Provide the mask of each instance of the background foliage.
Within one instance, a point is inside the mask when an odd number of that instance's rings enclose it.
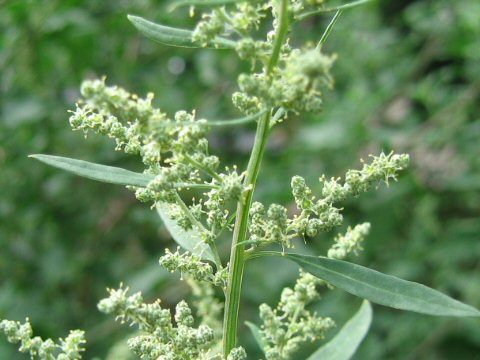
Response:
[[[236,117],[228,96],[235,88],[235,75],[244,65],[228,52],[166,48],[141,37],[125,18],[129,12],[163,23],[192,28],[193,21],[182,11],[167,13],[164,2],[149,0],[107,2],[66,0],[21,1],[0,1],[0,282],[0,317],[22,320],[28,315],[41,336],[64,336],[70,328],[85,328],[90,345],[86,358],[94,356],[119,358],[110,347],[125,334],[96,310],[96,302],[105,295],[105,288],[123,281],[136,290],[144,290],[148,298],[161,297],[164,304],[172,305],[188,293],[188,287],[160,269],[156,261],[170,240],[153,210],[137,202],[127,190],[70,176],[27,159],[30,153],[50,153],[136,169],[137,160],[113,151],[113,143],[69,131],[67,110],[73,108],[81,79],[106,75],[108,84],[117,84],[142,95],[151,90],[156,96],[156,104],[169,113],[181,108],[197,110],[198,115],[213,118]],[[340,55],[333,70],[336,80],[335,90],[326,95],[323,115],[299,118],[293,117],[275,131],[260,179],[258,196],[264,200],[292,204],[288,189],[290,176],[301,173],[314,188],[319,175],[340,176],[347,168],[358,167],[358,158],[393,149],[411,153],[413,163],[409,173],[394,185],[345,204],[347,223],[370,221],[373,228],[358,261],[381,271],[431,286],[478,308],[480,304],[480,189],[480,66],[480,3],[472,1],[416,0],[398,2],[380,1],[343,13],[325,48]],[[430,359],[475,358],[480,350],[480,337],[474,320],[455,320],[404,313],[376,306],[372,329],[356,358],[361,359]],[[282,286],[290,285],[297,273],[295,266],[283,266],[281,275],[273,258],[249,263],[244,292],[246,303],[242,316],[255,319],[259,302],[276,303]],[[211,144],[227,163],[243,163],[253,140],[253,128],[248,127],[212,134]],[[360,303],[334,290],[319,303],[320,312],[345,320]],[[311,18],[296,32],[307,39],[317,41],[330,17]],[[311,246],[302,251],[316,253],[326,248],[332,238],[326,237],[308,241]],[[21,358],[1,338],[0,358]],[[253,344],[247,332],[240,342]]]

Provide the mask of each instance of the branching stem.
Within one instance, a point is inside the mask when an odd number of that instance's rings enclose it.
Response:
[[[239,310],[241,294],[243,275],[245,263],[245,244],[243,243],[246,239],[248,227],[248,218],[255,187],[266,145],[269,133],[271,117],[271,111],[261,117],[258,123],[253,147],[247,168],[244,185],[247,190],[243,198],[238,202],[236,214],[236,220],[232,239],[228,283],[226,294],[224,323],[223,330],[223,355],[226,359],[232,349],[236,347]],[[277,64],[280,56],[280,50],[284,43],[289,28],[288,19],[288,0],[280,0],[278,19],[279,22],[276,29],[276,34],[274,46],[270,60],[267,69],[267,75],[270,75]]]

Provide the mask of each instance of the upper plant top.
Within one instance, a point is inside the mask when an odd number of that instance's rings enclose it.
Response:
[[[233,1],[229,0],[180,0],[175,6],[190,5],[192,14],[206,6],[214,9],[201,13],[197,27],[191,31],[156,24],[135,16],[128,17],[138,29],[152,39],[167,45],[234,50],[242,60],[249,61],[251,71],[238,75],[238,91],[232,95],[232,102],[245,117],[223,122],[197,118],[196,113],[179,110],[171,117],[152,105],[153,93],[143,98],[116,86],[106,86],[105,79],[85,81],[81,87],[82,98],[69,116],[72,129],[106,135],[116,141],[116,150],[139,156],[145,167],[143,174],[77,160],[44,155],[33,156],[51,165],[97,180],[126,185],[133,190],[140,201],[153,203],[179,247],[160,258],[160,264],[171,272],[179,271],[191,284],[198,297],[196,306],[199,319],[195,321],[192,310],[184,300],[176,306],[174,316],[157,301],[146,305],[140,293],[129,295],[128,288],[109,289],[109,297],[98,303],[101,311],[114,314],[118,320],[137,325],[141,333],[128,341],[129,347],[142,359],[173,360],[241,360],[247,358],[245,350],[236,343],[243,272],[247,260],[264,256],[282,256],[296,262],[304,269],[294,287],[284,289],[279,304],[273,308],[266,304],[260,306],[261,327],[249,324],[267,360],[286,360],[294,358],[302,343],[323,338],[325,333],[335,325],[332,319],[310,311],[308,305],[319,298],[319,285],[336,286],[368,300],[392,307],[435,315],[478,316],[478,311],[424,286],[395,278],[343,261],[349,254],[358,252],[371,227],[369,223],[349,227],[344,235],[338,234],[325,257],[314,257],[284,252],[294,247],[294,239],[309,239],[342,225],[342,202],[397,178],[398,173],[407,167],[409,158],[406,154],[382,153],[363,163],[359,170],[348,170],[343,179],[319,176],[321,191],[316,195],[301,176],[291,178],[292,199],[298,209],[290,212],[284,205],[253,202],[253,196],[268,138],[272,128],[287,120],[289,114],[322,111],[322,92],[333,86],[331,71],[336,56],[323,54],[322,46],[342,10],[368,1],[362,0],[336,7],[327,7],[324,0]],[[227,168],[209,150],[207,134],[217,126],[232,126],[257,121],[257,132],[247,168],[243,171],[231,164]],[[30,352],[33,359],[79,359],[84,334],[76,331],[58,345],[33,339],[29,325],[4,320],[0,328],[11,342],[21,342],[21,351]],[[351,356],[367,331],[371,318],[370,306],[366,302],[359,312],[331,343],[311,356],[308,360],[329,359],[326,354],[333,346]],[[291,25],[313,14],[337,11],[317,44],[305,44],[296,49],[292,45]],[[216,249],[226,232],[232,232],[229,260]],[[219,287],[225,295],[223,326],[219,316],[222,303],[215,299],[213,287]],[[196,193],[193,198],[185,199],[183,190]],[[283,251],[261,251],[269,245]]]

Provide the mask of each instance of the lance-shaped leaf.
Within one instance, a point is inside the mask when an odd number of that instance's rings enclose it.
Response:
[[[260,328],[255,324],[248,321],[246,321],[245,324],[248,327],[252,334],[256,342],[262,351],[264,352],[265,346],[264,342],[262,337]]]
[[[197,43],[193,42],[192,37],[193,32],[190,30],[182,29],[166,26],[152,22],[140,17],[132,15],[128,15],[129,21],[143,34],[150,39],[161,44],[180,47],[195,48],[202,47]],[[211,48],[235,48],[235,42],[225,38],[217,37],[212,41]]]
[[[352,294],[379,304],[398,309],[411,311],[436,316],[480,316],[480,311],[470,306],[453,299],[444,294],[420,284],[401,279],[355,264],[344,261],[326,258],[289,253],[272,252],[264,251],[252,256],[283,256],[298,263],[304,270],[325,281]]]
[[[98,164],[76,159],[50,155],[38,154],[29,156],[54,167],[67,171],[76,175],[103,182],[121,185],[129,185],[142,187],[146,187],[150,181],[154,179],[154,175],[138,173],[116,167]],[[192,230],[186,231],[179,227],[176,222],[170,219],[168,205],[164,204],[158,204],[157,210],[166,227],[176,242],[185,249],[200,256],[206,260],[213,260],[213,254],[209,247],[199,239],[200,230],[194,227]],[[188,187],[188,184],[184,186]]]
[[[237,0],[175,0],[177,1],[172,1],[169,5],[169,10],[172,11],[180,7],[191,6],[204,6],[208,7],[215,6],[220,6],[232,4],[233,4],[239,1]],[[257,1],[259,0],[246,0],[252,2]]]
[[[339,332],[335,336],[335,337],[312,354],[307,360],[349,360],[355,353],[358,347],[366,335],[370,326],[372,319],[372,309],[370,303],[366,300],[364,300],[361,307],[353,317],[349,319]]]
[[[76,159],[69,158],[58,156],[38,154],[28,156],[51,166],[64,170],[79,176],[103,182],[121,185],[130,185],[142,187],[146,187],[150,181],[154,180],[154,175],[138,173],[121,168],[98,164]]]
[[[164,203],[157,203],[156,208],[158,213],[167,229],[177,244],[178,244],[184,249],[203,258],[201,259],[214,261],[213,253],[209,246],[201,240],[200,236],[201,232],[195,225],[188,231],[181,228],[175,221],[171,219],[169,212],[169,205]]]

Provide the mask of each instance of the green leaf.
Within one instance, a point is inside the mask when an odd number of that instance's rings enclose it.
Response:
[[[265,346],[260,330],[260,328],[255,324],[248,321],[245,321],[245,325],[249,328],[256,342],[262,351],[264,352]]]
[[[373,0],[357,0],[342,5],[331,7],[321,7],[317,9],[303,13],[300,14],[296,16],[296,20],[302,20],[310,16],[319,14],[324,13],[340,11],[348,9],[371,2]]]
[[[233,4],[239,1],[237,0],[175,0],[177,1],[172,1],[169,6],[169,10],[172,11],[178,8],[188,6],[208,6],[206,7],[215,6],[220,6],[232,4]],[[253,2],[253,0],[246,0],[249,1]]]
[[[353,317],[348,320],[348,321],[336,335],[333,339],[313,353],[307,360],[348,360],[354,355],[358,347],[368,332],[372,319],[372,309],[370,303],[366,300],[364,300],[361,307]]]
[[[51,166],[67,171],[76,175],[103,182],[121,185],[130,185],[142,187],[146,187],[150,181],[154,179],[153,175],[138,173],[116,167],[108,166],[75,159],[57,156],[40,154],[36,154],[28,156]]]
[[[171,219],[169,214],[170,208],[168,204],[162,203],[158,203],[156,206],[157,211],[167,229],[177,244],[186,250],[201,257],[202,259],[207,260],[214,261],[213,253],[209,246],[203,242],[200,237],[201,231],[193,224],[193,228],[187,231],[181,228],[175,221]]]
[[[393,277],[362,266],[344,261],[326,258],[296,254],[283,254],[279,252],[270,252],[264,251],[251,257],[264,256],[283,256],[296,262],[306,271],[350,293],[375,303],[398,309],[411,311],[436,316],[480,316],[480,311],[470,306],[453,299],[444,294],[420,284]]]
[[[195,48],[201,47],[200,45],[192,41],[192,36],[193,32],[189,30],[170,27],[154,23],[140,17],[132,15],[128,15],[129,21],[143,34],[150,39],[156,42],[167,45],[180,47]],[[211,46],[211,48],[235,48],[235,42],[225,38],[220,37],[216,37]]]

